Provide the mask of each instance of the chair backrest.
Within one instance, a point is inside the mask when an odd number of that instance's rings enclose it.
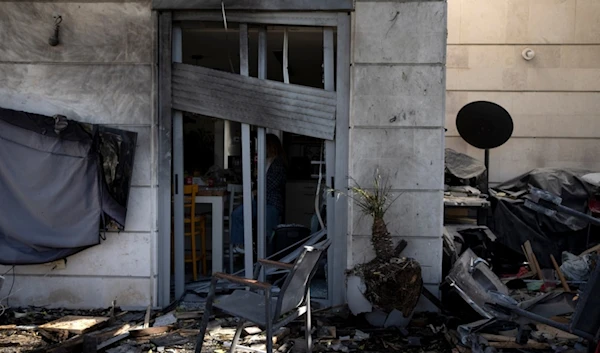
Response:
[[[287,313],[296,308],[304,303],[309,287],[310,282],[316,271],[320,259],[331,244],[331,240],[327,239],[312,246],[305,246],[304,250],[296,260],[293,268],[288,275],[280,291],[275,311],[275,318],[279,318],[282,315]]]
[[[199,189],[198,185],[193,184],[191,185],[184,185],[184,211],[187,215],[186,209],[189,209],[189,216],[195,215],[195,205],[196,205],[195,201],[196,193],[197,195]]]

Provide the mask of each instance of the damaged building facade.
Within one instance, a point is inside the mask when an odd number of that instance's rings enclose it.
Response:
[[[446,1],[267,1],[256,2],[256,8],[245,8],[247,2],[229,1],[65,1],[3,1],[0,6],[0,83],[0,107],[50,116],[61,114],[70,119],[137,132],[137,146],[128,204],[127,222],[122,232],[108,232],[102,243],[60,261],[42,265],[0,267],[6,278],[0,297],[10,296],[10,306],[38,306],[79,308],[108,307],[114,299],[122,307],[162,306],[170,303],[170,227],[171,211],[166,206],[172,197],[170,172],[174,158],[168,139],[178,138],[164,118],[183,106],[169,99],[173,93],[165,79],[194,58],[184,56],[182,66],[165,65],[165,58],[179,61],[164,49],[166,40],[176,39],[181,20],[225,13],[230,25],[247,21],[250,25],[311,26],[335,31],[336,50],[335,101],[335,134],[328,137],[335,145],[335,189],[345,188],[349,177],[364,185],[369,184],[376,170],[388,176],[393,191],[401,194],[387,214],[388,227],[395,240],[406,239],[409,244],[402,255],[416,258],[422,266],[424,284],[436,293],[441,279],[443,197],[446,30]],[[344,196],[333,199],[334,231],[328,235],[333,241],[329,255],[332,305],[345,302],[345,270],[374,257],[369,240],[369,222]],[[58,45],[50,45],[49,39],[58,30]],[[223,17],[215,17],[218,25],[223,26]]]

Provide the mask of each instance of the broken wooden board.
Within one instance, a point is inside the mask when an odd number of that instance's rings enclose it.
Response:
[[[556,272],[558,275],[561,283],[565,292],[571,292],[571,290],[560,268],[560,267],[557,262],[553,255],[551,253],[550,257]]]
[[[548,350],[551,348],[551,344],[538,342],[531,340],[529,340],[526,344],[522,345],[516,342],[489,342],[487,346],[492,347],[499,349],[527,349],[544,350]]]
[[[550,344],[546,343],[537,342],[533,340],[528,340],[526,344],[520,344],[515,341],[515,337],[510,337],[498,335],[490,334],[486,334],[484,333],[479,335],[488,341],[488,346],[497,348],[514,349],[524,348],[535,349],[548,349],[551,347]]]
[[[143,327],[144,329],[149,327],[151,316],[151,305],[148,305],[145,316],[144,324]]]
[[[42,329],[49,331],[67,331],[76,334],[83,334],[97,328],[107,323],[110,318],[106,317],[80,316],[69,315],[39,326]]]
[[[572,340],[576,341],[581,339],[577,336],[568,332],[543,324],[536,324],[537,332],[543,333],[550,338],[554,339],[563,340]]]
[[[538,276],[539,279],[543,281],[545,280],[543,276],[543,274],[541,268],[533,251],[530,241],[528,240],[523,244],[527,255],[527,258],[531,260],[532,264],[535,268],[535,271]]]
[[[579,255],[579,256],[583,256],[594,252],[600,252],[600,244],[597,245],[591,248],[586,250]]]
[[[192,319],[201,319],[203,315],[203,311],[192,311],[190,312],[176,312],[175,315],[177,319],[185,320]]]

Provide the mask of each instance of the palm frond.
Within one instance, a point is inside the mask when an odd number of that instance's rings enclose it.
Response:
[[[383,217],[390,207],[400,195],[391,198],[391,191],[392,189],[388,182],[387,178],[384,180],[378,170],[377,170],[374,176],[373,184],[373,188],[363,188],[355,179],[351,178],[355,185],[349,188],[350,193],[346,193],[336,190],[330,190],[346,196],[355,202],[357,206],[362,212],[375,218],[383,218]]]

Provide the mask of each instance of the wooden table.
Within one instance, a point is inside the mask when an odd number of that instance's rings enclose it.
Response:
[[[223,213],[226,195],[226,191],[222,190],[199,190],[198,194],[201,196],[196,196],[195,201],[198,204],[211,204],[212,208],[212,273],[223,272]]]

